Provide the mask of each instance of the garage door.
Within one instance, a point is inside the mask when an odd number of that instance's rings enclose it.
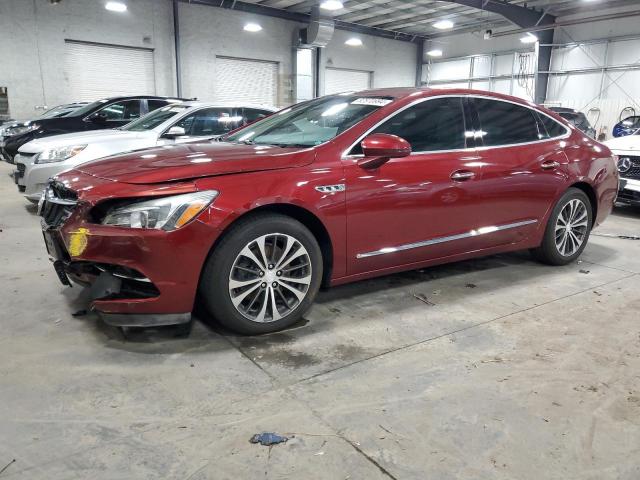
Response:
[[[65,74],[68,84],[68,101],[90,101],[109,96],[155,94],[155,81],[153,51],[149,49],[133,48],[72,41],[66,41],[65,48]]]
[[[367,71],[362,71],[345,69],[331,68],[327,68],[325,74],[325,95],[344,92],[365,90],[371,87],[371,79],[372,73]]]
[[[214,88],[215,101],[223,102],[244,103],[277,106],[277,92],[278,62],[253,60],[218,56],[216,60],[216,74]]]

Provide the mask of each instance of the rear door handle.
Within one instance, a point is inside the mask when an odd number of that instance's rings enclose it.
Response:
[[[544,170],[551,170],[556,168],[560,166],[560,163],[556,161],[546,161],[541,164],[541,168]]]
[[[451,179],[455,181],[466,181],[474,178],[475,177],[475,173],[467,170],[460,170],[453,172],[450,176]]]

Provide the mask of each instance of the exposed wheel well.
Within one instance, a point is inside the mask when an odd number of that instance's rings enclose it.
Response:
[[[322,253],[323,263],[323,273],[322,286],[328,286],[331,278],[333,262],[333,248],[329,234],[324,225],[316,215],[304,208],[290,204],[268,204],[254,209],[244,214],[236,219],[229,225],[212,246],[212,250],[229,229],[231,227],[239,221],[265,213],[277,213],[291,217],[298,221],[310,230],[318,242]]]
[[[588,197],[590,201],[592,209],[593,221],[595,225],[597,215],[597,210],[598,206],[596,193],[592,186],[585,182],[579,182],[571,185],[571,187],[579,189],[583,191]]]

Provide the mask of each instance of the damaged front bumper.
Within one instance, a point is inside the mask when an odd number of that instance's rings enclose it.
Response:
[[[216,233],[211,227],[197,220],[173,232],[107,226],[90,222],[89,205],[78,204],[74,198],[60,198],[46,193],[38,209],[43,217],[42,225],[45,243],[60,281],[65,285],[78,284],[90,288],[91,306],[110,326],[143,327],[183,324],[190,321],[201,270]]]

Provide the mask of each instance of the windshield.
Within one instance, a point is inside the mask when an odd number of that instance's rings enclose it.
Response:
[[[130,123],[123,127],[122,130],[133,131],[143,131],[150,130],[160,125],[169,119],[183,112],[189,108],[188,106],[180,105],[171,105],[156,110]]]
[[[108,102],[108,99],[102,99],[88,104],[74,111],[73,112],[71,116],[81,116],[86,114],[90,112],[97,107],[102,105]]]
[[[329,141],[373,112],[392,101],[393,97],[363,97],[355,95],[337,95],[320,98],[291,108],[257,122],[235,133],[224,138],[222,141],[239,142],[263,145],[292,146],[315,146]]]
[[[67,115],[68,113],[72,112],[80,107],[82,105],[72,106],[66,105],[62,105],[50,109],[44,112],[39,118],[53,118]]]

